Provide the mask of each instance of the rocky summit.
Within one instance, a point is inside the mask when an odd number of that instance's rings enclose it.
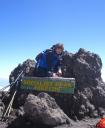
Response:
[[[57,94],[40,92],[35,94],[25,92],[23,93],[17,92],[10,115],[9,119],[6,121],[1,121],[0,126],[0,128],[4,127],[4,128],[8,127],[9,128],[24,128],[22,127],[31,128],[51,128],[49,127],[58,128],[75,128],[79,127],[84,128],[95,128],[95,126],[98,120],[98,118],[105,115],[105,84],[102,79],[101,77],[101,73],[102,63],[101,58],[96,54],[81,48],[80,48],[78,52],[74,54],[67,51],[65,51],[62,57],[62,65],[63,77],[68,78],[75,78],[76,81],[76,85],[74,94],[63,94],[59,95]],[[10,83],[14,82],[22,70],[24,70],[24,75],[23,73],[22,77],[27,76],[34,76],[35,66],[35,61],[29,59],[22,63],[24,64],[19,64],[11,73],[9,79]],[[1,101],[0,99],[0,112],[2,116],[3,112],[8,105],[12,96],[14,89],[12,87],[12,91],[8,92],[5,96],[5,92],[1,92],[0,96]]]

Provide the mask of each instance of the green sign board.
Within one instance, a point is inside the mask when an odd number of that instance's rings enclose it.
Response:
[[[62,93],[71,94],[69,93],[73,94],[74,93],[75,85],[75,79],[73,78],[68,78],[56,77],[58,78],[50,77],[24,77],[21,82],[21,89],[28,90],[34,90],[38,91],[53,92]]]

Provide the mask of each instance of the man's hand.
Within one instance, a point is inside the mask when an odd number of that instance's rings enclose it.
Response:
[[[62,75],[62,71],[60,66],[59,69],[57,73],[57,74],[60,78]]]
[[[58,77],[57,73],[53,73],[52,77]]]
[[[60,72],[56,72],[58,73],[53,73],[52,77],[61,77],[62,75],[62,73]]]
[[[57,76],[61,77],[62,76],[62,72],[57,72],[57,74],[56,72]]]

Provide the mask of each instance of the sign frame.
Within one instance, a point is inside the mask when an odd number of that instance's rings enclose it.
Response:
[[[23,77],[21,81],[21,84],[20,89],[30,91],[38,91],[42,92],[40,91],[49,92],[61,93],[66,94],[74,94],[75,84],[75,78],[71,78],[55,77]]]

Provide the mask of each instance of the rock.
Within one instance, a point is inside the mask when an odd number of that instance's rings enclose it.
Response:
[[[22,105],[17,111],[17,116],[24,116],[25,112],[24,113],[24,109]]]
[[[11,117],[13,117],[8,124],[6,123],[0,122],[0,128],[6,128],[8,125],[8,128],[18,128],[22,127],[31,128],[46,128],[50,127],[63,128],[95,128],[96,122],[97,124],[98,119],[93,119],[91,118],[96,118],[99,116],[105,116],[105,84],[102,79],[101,76],[101,72],[102,64],[101,59],[97,54],[89,52],[84,49],[80,48],[78,52],[74,54],[65,51],[63,55],[62,64],[63,77],[72,77],[76,79],[76,86],[75,91],[73,95],[59,94],[52,93],[50,97],[50,95],[45,93],[41,93],[37,96],[31,94],[18,92],[13,103],[13,108],[11,112]],[[27,76],[34,76],[35,65],[35,61],[33,60],[28,59],[22,64],[20,64],[11,72],[9,80],[10,80],[10,83],[15,81],[15,80],[22,70],[24,70],[24,75],[23,73],[22,77]],[[9,105],[8,104],[12,95],[8,93],[8,94],[4,99],[4,100],[0,102],[0,115],[2,115],[4,106],[5,107]],[[83,120],[87,117],[92,117],[85,121]],[[69,119],[71,118],[77,121],[75,122]],[[0,96],[1,99],[5,93],[1,95]],[[82,121],[78,121],[78,119],[80,120]],[[21,80],[20,78],[19,83]]]
[[[105,117],[105,109],[104,109],[100,107],[98,108],[99,110],[100,116]]]
[[[50,126],[55,126],[63,124],[67,124],[68,122],[70,125],[70,120],[68,116],[62,111],[56,103],[54,99],[55,98],[50,97],[48,94],[44,93],[41,93],[37,96],[35,96],[31,94],[29,94],[24,105],[24,109],[25,113],[28,117],[28,118],[34,122],[37,122],[42,125],[42,124]]]
[[[4,103],[1,101],[1,98],[0,101],[0,119],[2,117],[5,107]]]
[[[7,128],[8,124],[5,122],[1,122],[0,120],[0,128]]]
[[[58,126],[53,128],[96,128],[96,123],[100,120],[97,118],[98,119],[87,118],[85,119],[84,119],[80,121],[72,121],[72,126],[66,125]]]
[[[105,108],[105,84],[102,79],[101,77],[101,73],[102,63],[101,58],[96,54],[81,48],[80,48],[78,52],[74,54],[70,53],[67,51],[64,52],[62,61],[62,65],[63,77],[75,78],[76,82],[76,86],[75,91],[73,95],[59,95],[52,94],[51,96],[55,99],[57,103],[66,114],[71,118],[77,120],[77,119],[81,119],[87,116],[92,117],[94,117],[101,116],[103,112],[104,114]],[[14,81],[11,79],[13,78],[15,80],[23,68],[24,69],[26,66],[27,72],[26,70],[24,76],[34,76],[35,61],[29,59],[27,60],[13,70],[10,75],[10,82]],[[24,104],[24,99],[20,100],[19,102],[19,106]],[[98,109],[101,108],[102,108],[102,110]]]
[[[74,76],[76,79],[78,86],[86,86],[84,87],[89,86],[87,87],[92,86],[97,86],[97,79],[101,79],[101,72],[102,64],[101,60],[99,56],[95,54],[90,52],[83,49],[81,49],[74,55],[73,60],[73,72]]]
[[[25,76],[33,76],[34,74],[35,65],[35,61],[33,60],[27,59],[27,60],[22,63],[24,64],[19,64],[11,73],[9,77],[9,79],[10,83],[14,82],[17,77],[21,72],[23,69],[24,73],[22,77]]]
[[[63,55],[62,61],[62,65],[63,77],[67,77],[70,78],[71,77],[72,78],[73,77],[74,79],[73,74],[73,54],[66,51],[65,51]]]
[[[75,93],[70,101],[71,101],[71,105],[65,110],[63,108],[64,112],[68,113],[67,110],[69,110],[69,116],[73,118],[75,117],[75,115],[79,118],[87,116],[93,117],[99,114],[99,112],[98,107],[102,107],[105,111],[105,103],[102,101],[105,101],[105,84],[102,79],[101,76],[101,72],[102,64],[101,59],[98,55],[85,50],[85,49],[80,48],[78,52],[76,54],[72,54],[66,51],[63,57],[62,66],[64,70],[63,76],[66,77],[74,77],[76,80],[76,86]]]

